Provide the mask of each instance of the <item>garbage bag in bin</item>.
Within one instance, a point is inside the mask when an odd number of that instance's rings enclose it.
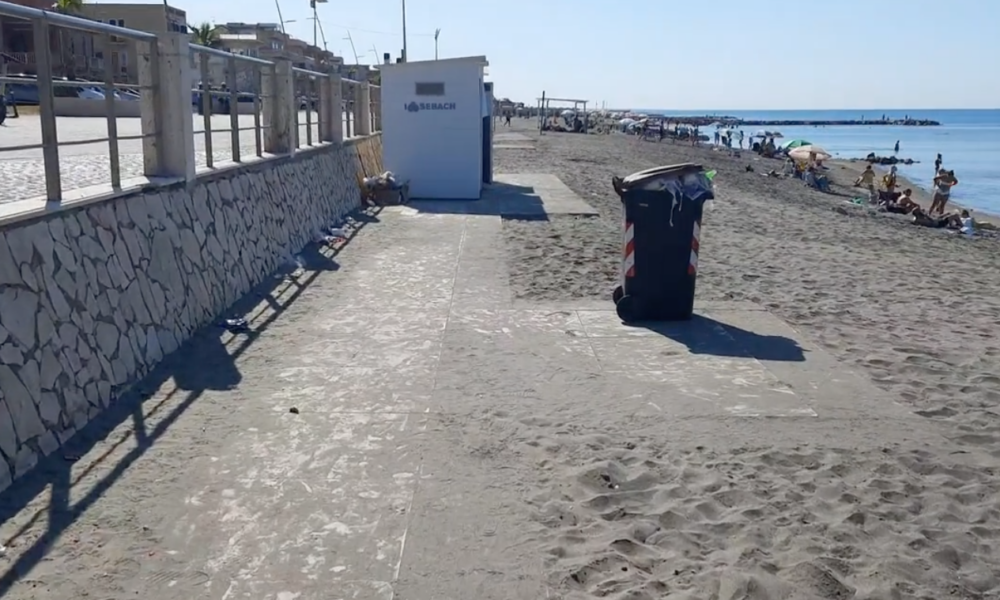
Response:
[[[614,291],[613,296],[619,317],[626,322],[660,320],[685,320],[692,317],[698,264],[700,230],[705,203],[714,199],[711,178],[715,172],[706,173],[701,165],[685,163],[659,167],[635,173],[623,179],[613,177],[612,183],[623,204],[623,252],[621,283]]]

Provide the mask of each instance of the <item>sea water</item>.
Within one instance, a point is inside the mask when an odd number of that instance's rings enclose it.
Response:
[[[939,127],[881,126],[751,127],[743,128],[748,135],[760,129],[779,129],[785,140],[804,139],[820,146],[838,158],[862,158],[872,151],[881,156],[893,155],[894,143],[900,141],[899,157],[920,161],[912,165],[898,165],[901,175],[920,186],[929,190],[934,174],[934,162],[937,152],[942,154],[945,168],[954,170],[960,184],[953,189],[952,197],[958,204],[993,214],[1000,214],[1000,109],[978,110],[904,110],[898,109],[795,111],[674,111],[666,109],[635,109],[639,112],[677,116],[715,114],[750,120],[844,120],[881,119],[883,115],[890,119],[927,119],[942,122]],[[709,127],[703,132],[711,134]]]

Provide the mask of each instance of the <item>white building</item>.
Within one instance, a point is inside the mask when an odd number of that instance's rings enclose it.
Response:
[[[484,56],[380,65],[382,81],[381,95],[383,156],[385,167],[403,181],[410,181],[410,197],[430,199],[479,199],[485,181],[490,181],[488,154],[484,149],[489,140],[491,107],[484,89],[484,70],[488,63]]]

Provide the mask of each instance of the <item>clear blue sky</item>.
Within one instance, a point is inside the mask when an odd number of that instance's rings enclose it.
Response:
[[[993,0],[791,0],[704,0],[689,2],[666,0],[407,0],[408,49],[411,61],[434,58],[433,30],[440,28],[440,57],[487,55],[497,95],[531,103],[544,90],[551,96],[587,99],[620,108],[722,109],[921,108],[1000,108],[1000,2]],[[330,49],[354,62],[348,34],[349,30],[361,62],[374,62],[373,48],[397,55],[402,44],[400,0],[333,0],[318,7]],[[188,12],[189,23],[237,21],[277,22],[275,0],[168,0]],[[306,40],[313,39],[308,0],[280,0],[289,33]]]

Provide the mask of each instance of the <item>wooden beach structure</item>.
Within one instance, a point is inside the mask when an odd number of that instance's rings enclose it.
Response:
[[[583,114],[584,133],[588,133],[587,105],[589,100],[548,97],[543,90],[541,97],[536,99],[539,118],[539,132],[543,134],[543,125],[545,120],[550,114],[552,101],[562,104],[572,104],[572,109],[567,108],[562,110],[571,110],[578,114]]]

